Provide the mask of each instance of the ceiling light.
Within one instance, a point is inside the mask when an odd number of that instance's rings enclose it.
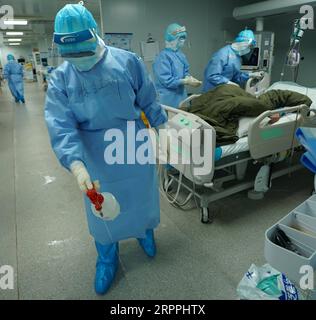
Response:
[[[13,38],[9,39],[7,39],[7,41],[12,42],[20,42],[23,40],[21,39],[16,38],[16,39]]]
[[[8,19],[3,21],[5,25],[27,25],[28,21],[26,20],[18,20]]]
[[[20,43],[9,43],[10,46],[16,46],[20,45]]]
[[[24,32],[6,32],[6,35],[11,36],[19,36],[24,34]]]

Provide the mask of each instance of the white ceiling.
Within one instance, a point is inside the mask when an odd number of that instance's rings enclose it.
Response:
[[[77,3],[80,1],[62,0],[0,0],[0,7],[3,5],[9,5],[13,7],[15,18],[25,18],[29,21],[27,26],[15,26],[14,30],[5,30],[8,31],[24,31],[22,45],[30,45],[36,42],[37,37],[51,36],[53,32],[53,24],[55,15],[65,4],[72,3]],[[85,5],[92,13],[98,20],[100,16],[99,5],[99,0],[85,0]],[[4,39],[8,38],[3,31]]]

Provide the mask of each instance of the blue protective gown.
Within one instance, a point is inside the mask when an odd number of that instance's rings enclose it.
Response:
[[[229,81],[231,81],[241,85],[249,79],[249,75],[247,73],[241,72],[241,58],[234,51],[231,46],[232,45],[227,45],[215,53],[214,53],[205,70],[204,75],[203,88],[203,92],[206,92],[215,87],[221,84],[225,84]]]
[[[13,97],[17,100],[22,100],[24,99],[24,95],[23,74],[23,69],[22,65],[17,62],[13,60],[8,62],[5,66],[3,73],[4,74],[4,78],[7,79],[9,88]]]
[[[307,128],[301,127],[303,128],[298,128],[296,132],[296,136],[300,142],[305,148],[307,151],[302,155],[301,159],[301,163],[312,172],[316,174],[316,128]]]
[[[183,52],[179,50],[175,51],[168,49],[164,49],[156,58],[153,65],[153,69],[155,80],[155,84],[159,97],[159,102],[165,105],[173,107],[178,108],[180,103],[187,98],[187,92],[185,86],[181,83],[181,79],[183,79],[189,75],[189,64]]]
[[[136,128],[136,133],[145,126],[141,119],[141,110],[145,113],[152,126],[156,127],[167,121],[167,115],[157,101],[154,85],[149,79],[143,63],[135,54],[126,51],[106,46],[106,51],[103,57],[90,71],[80,72],[72,64],[65,62],[53,72],[48,88],[45,109],[45,117],[49,132],[52,146],[59,160],[63,166],[69,169],[71,163],[76,160],[82,161],[86,166],[92,181],[99,180],[101,185],[101,192],[111,192],[119,202],[121,209],[119,216],[114,221],[105,221],[93,215],[90,201],[84,195],[88,223],[91,235],[101,244],[108,244],[128,238],[144,238],[147,229],[154,229],[159,224],[160,216],[159,197],[155,165],[127,164],[107,164],[104,159],[105,149],[113,143],[105,140],[105,131],[112,128],[121,130],[126,142],[127,136],[127,121],[134,121]],[[137,147],[142,143],[136,141],[136,150],[124,148],[125,162],[127,154],[131,156],[136,154]]]

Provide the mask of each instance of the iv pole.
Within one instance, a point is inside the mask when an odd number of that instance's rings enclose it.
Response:
[[[293,32],[291,36],[290,45],[289,49],[286,55],[281,74],[281,76],[280,80],[283,81],[283,80],[285,73],[287,67],[291,68],[292,74],[292,79],[295,83],[297,81],[299,70],[300,60],[301,62],[300,48],[301,40],[304,34],[304,29],[302,28],[302,24],[306,21],[303,19],[296,19],[294,22]]]

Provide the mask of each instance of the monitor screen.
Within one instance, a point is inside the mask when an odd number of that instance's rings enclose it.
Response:
[[[47,58],[41,58],[42,64],[42,66],[48,66],[48,63]]]
[[[247,67],[252,68],[252,67],[254,68],[259,66],[259,48],[254,48],[250,54],[245,55],[241,57],[242,59],[242,67]]]

